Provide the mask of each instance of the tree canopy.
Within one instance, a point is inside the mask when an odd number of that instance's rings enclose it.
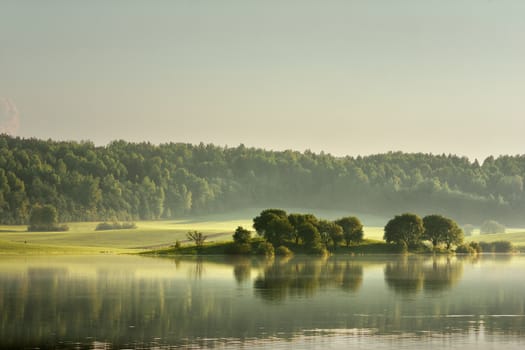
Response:
[[[58,218],[57,209],[50,205],[36,205],[31,211],[28,230],[31,231],[63,231],[67,230],[67,226],[63,225],[59,225]]]
[[[342,227],[343,231],[343,237],[346,244],[348,247],[352,243],[358,243],[363,240],[363,236],[364,234],[363,230],[363,226],[361,222],[357,217],[353,216],[344,217],[335,221],[335,223]]]
[[[445,244],[447,249],[450,249],[452,244],[458,245],[462,243],[463,239],[463,232],[456,222],[449,218],[446,218],[440,215],[428,215],[423,218],[424,232],[423,238],[431,241],[434,248],[435,248],[440,244]]]
[[[388,243],[392,243],[401,244],[407,247],[411,247],[415,246],[419,243],[424,232],[423,220],[417,215],[409,213],[406,213],[401,215],[397,215],[387,223],[384,229],[384,240]]]

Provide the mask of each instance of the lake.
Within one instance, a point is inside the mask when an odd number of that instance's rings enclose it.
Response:
[[[0,348],[81,349],[107,349],[224,348],[269,349],[289,348],[310,349],[441,349],[522,349],[525,345],[525,258],[521,256],[500,256],[488,255],[477,258],[402,256],[356,257],[333,257],[325,259],[299,258],[267,260],[226,258],[157,258],[133,256],[114,256],[0,257]]]

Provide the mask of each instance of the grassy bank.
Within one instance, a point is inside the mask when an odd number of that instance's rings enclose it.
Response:
[[[165,256],[180,255],[220,255],[227,254],[233,244],[232,240],[225,242],[219,242],[209,243],[199,248],[194,245],[185,245],[178,248],[170,247],[141,252],[145,255]],[[387,244],[383,241],[365,239],[361,244],[347,247],[345,246],[337,247],[337,250],[330,252],[335,255],[370,254],[387,254],[396,253],[395,247]],[[296,255],[306,255],[310,254],[308,249],[301,245],[290,244],[286,246]],[[255,252],[260,241],[256,239],[252,244],[252,252]]]

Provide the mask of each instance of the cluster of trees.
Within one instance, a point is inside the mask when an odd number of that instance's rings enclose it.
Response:
[[[410,213],[406,213],[401,215],[397,215],[387,223],[384,229],[384,238],[387,243],[393,243],[399,245],[402,250],[420,247],[424,241],[430,241],[434,249],[443,246],[448,250],[454,245],[460,245],[463,241],[463,231],[454,220],[440,215],[430,215],[426,216],[422,219],[418,215]]]
[[[312,214],[303,214],[295,213],[287,214],[283,209],[265,209],[258,216],[253,219],[253,227],[257,233],[275,248],[288,244],[302,245],[312,252],[322,252],[325,250],[336,250],[336,247],[344,243],[348,246],[353,243],[359,243],[363,238],[363,226],[358,218],[350,216],[333,221],[319,219]]]
[[[489,157],[481,163],[453,155],[409,154],[398,152],[361,157],[336,157],[322,153],[286,151],[278,152],[240,146],[232,148],[201,144],[168,143],[159,145],[115,141],[105,146],[96,146],[90,142],[59,142],[50,140],[26,139],[0,135],[0,222],[5,224],[28,223],[32,206],[52,204],[58,211],[60,221],[107,220],[129,221],[143,219],[175,218],[181,216],[259,206],[303,207],[306,202],[310,208],[346,210],[388,216],[401,211],[441,212],[467,223],[482,222],[484,218],[490,217],[507,224],[519,224],[524,222],[525,200],[523,181],[525,174],[525,156],[511,156]]]
[[[28,230],[33,232],[38,231],[67,231],[69,228],[66,224],[59,224],[57,211],[53,206],[49,205],[44,205],[42,206],[38,205],[33,208],[29,219],[29,223]]]

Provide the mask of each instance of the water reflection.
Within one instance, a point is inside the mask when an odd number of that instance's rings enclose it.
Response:
[[[251,278],[251,274],[252,266],[250,258],[240,257],[234,261],[233,262],[234,267],[233,268],[233,272],[235,279],[237,283],[241,284],[250,280]]]
[[[266,267],[262,273],[257,277],[254,283],[255,295],[265,300],[274,301],[284,300],[288,297],[311,297],[321,289],[332,287],[340,288],[345,291],[354,292],[360,289],[363,278],[363,268],[362,264],[352,261],[346,260],[307,259],[293,259],[289,261],[278,261]]]
[[[436,257],[426,258],[418,256],[401,257],[396,261],[387,263],[384,271],[385,281],[390,288],[397,293],[404,294],[414,294],[423,290],[428,293],[433,293],[442,291],[450,288],[461,278],[463,271],[463,262],[451,257]]]
[[[199,346],[242,347],[244,343],[267,349],[275,339],[288,339],[290,348],[303,339],[312,339],[312,345],[325,337],[334,341],[360,338],[363,344],[387,345],[391,337],[417,340],[412,348],[424,346],[427,339],[444,336],[467,340],[478,339],[481,348],[487,336],[517,337],[519,342],[525,341],[525,280],[521,278],[525,271],[525,259],[521,257],[506,260],[495,257],[485,257],[475,260],[440,257],[413,257],[302,259],[276,260],[234,259],[149,259],[137,257],[98,257],[89,258],[0,259],[0,348],[94,348],[96,344],[113,348],[127,348],[181,346]]]

